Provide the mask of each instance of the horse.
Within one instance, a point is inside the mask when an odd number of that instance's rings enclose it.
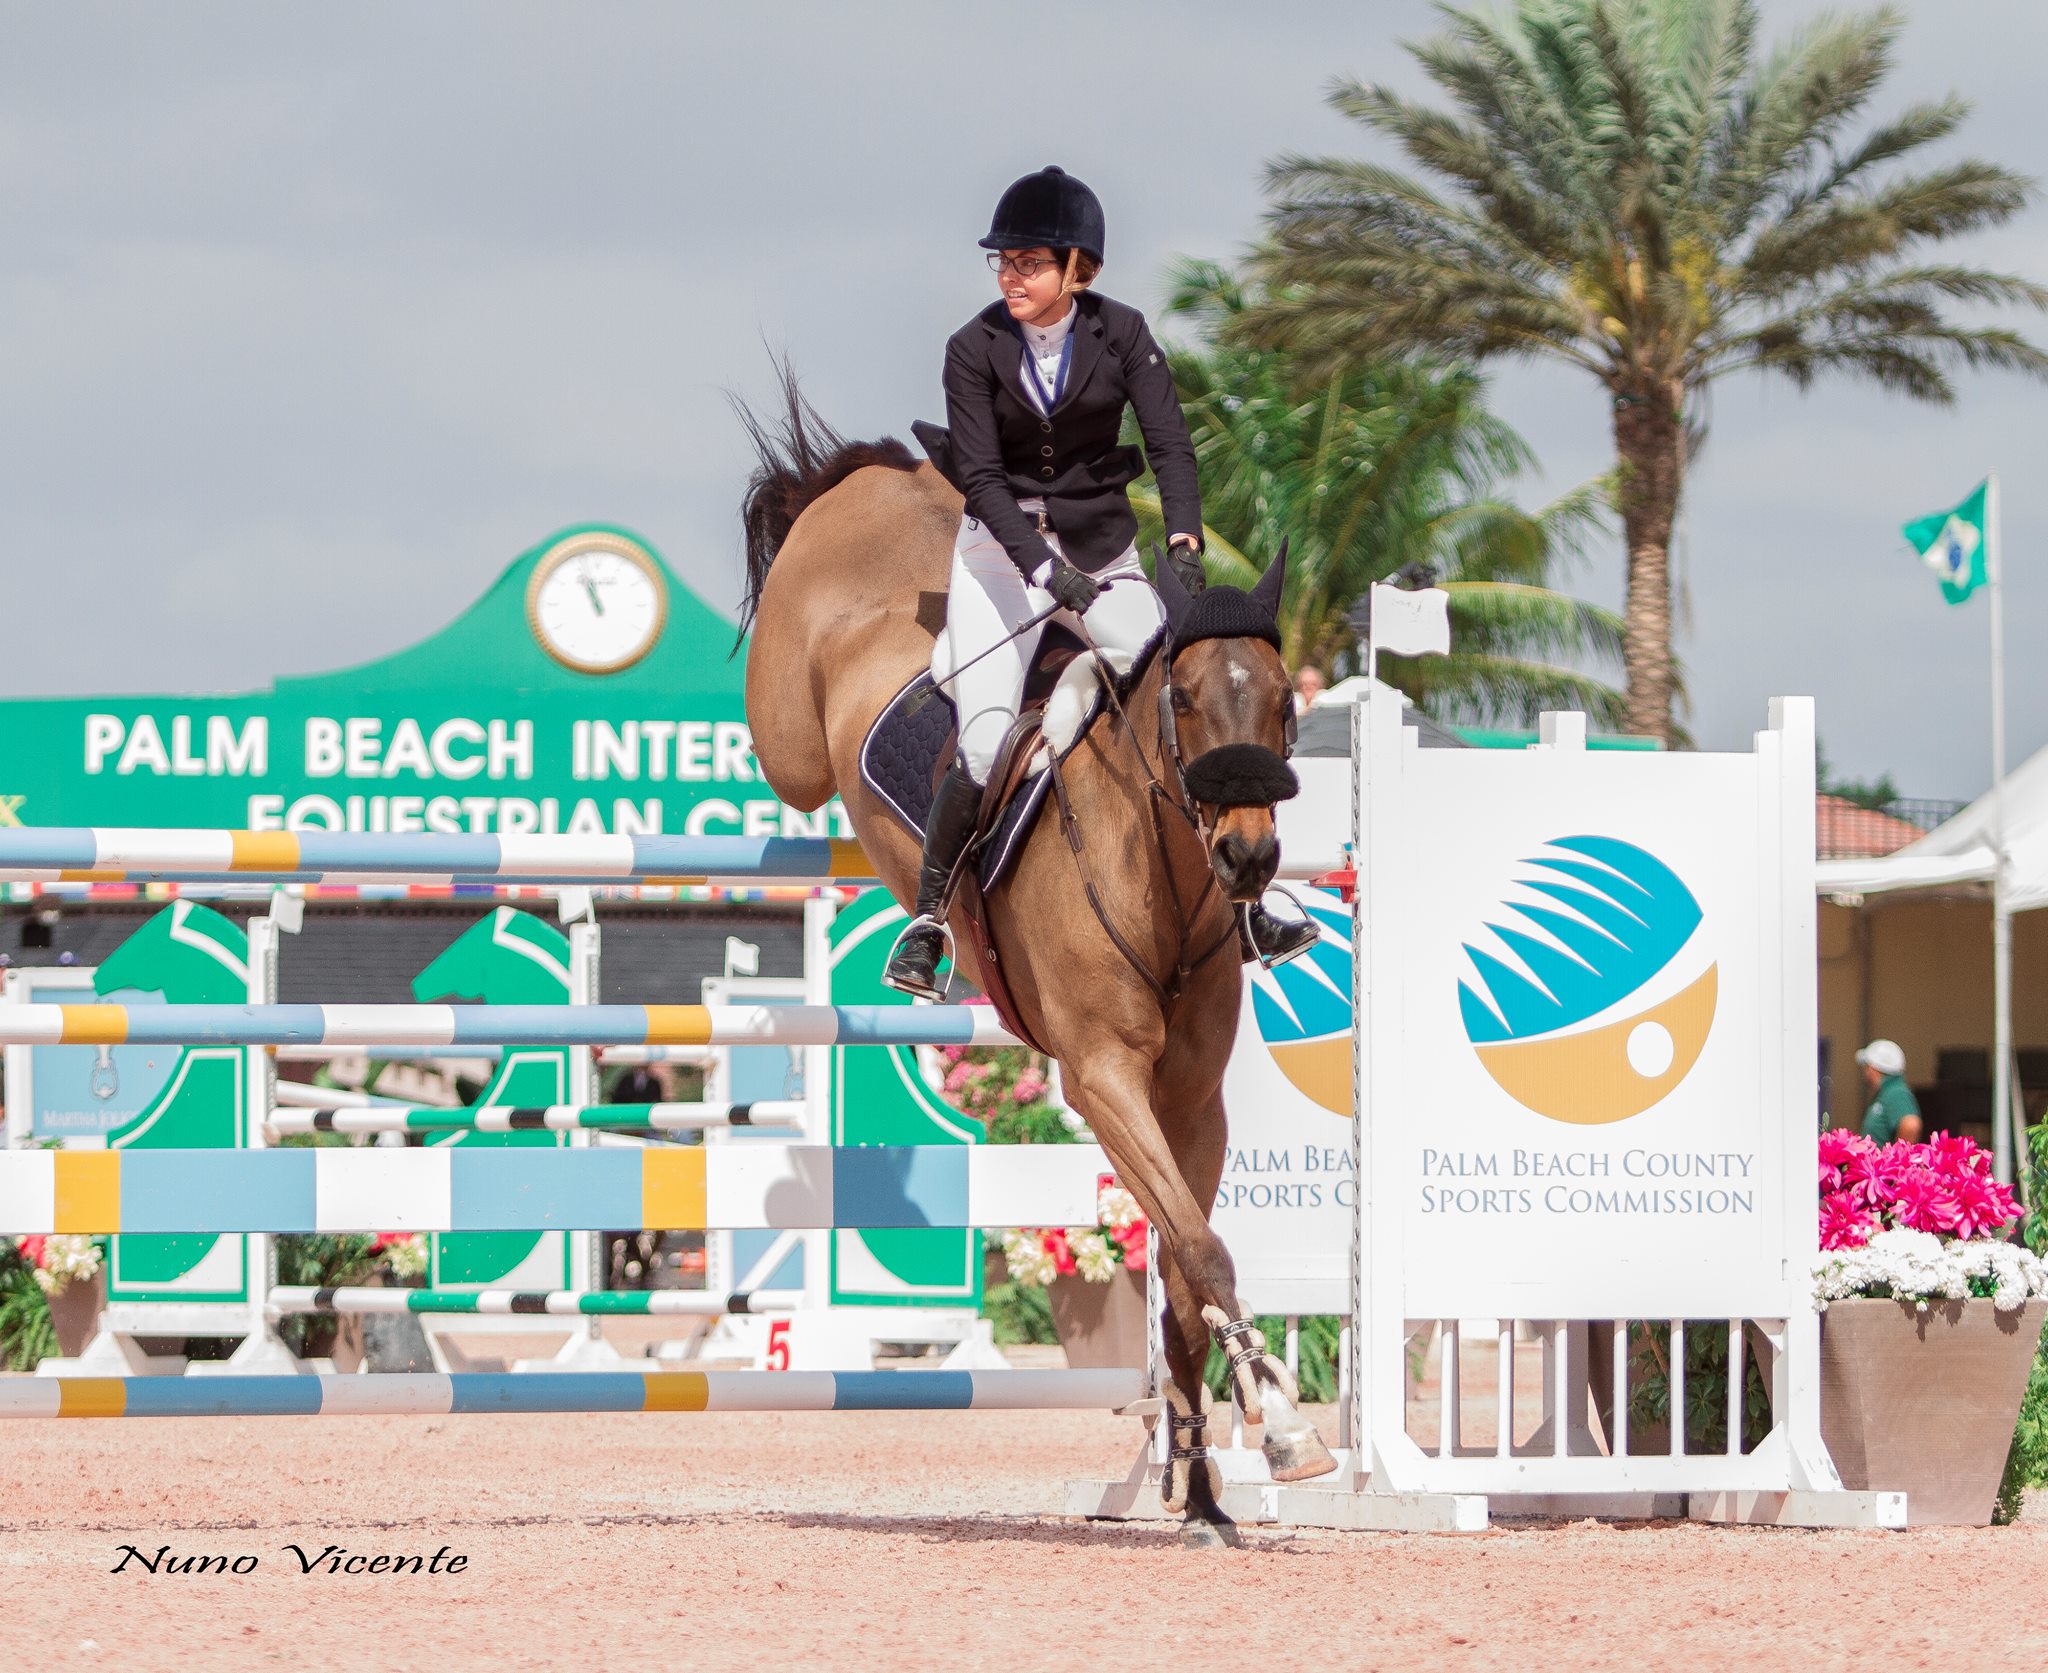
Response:
[[[1149,651],[1059,766],[1059,818],[1047,807],[982,910],[1002,968],[986,972],[967,933],[955,936],[956,967],[987,990],[991,973],[1005,984],[1016,1020],[1059,1062],[1064,1089],[1158,1233],[1171,1443],[1161,1495],[1190,1547],[1238,1544],[1205,1439],[1209,1402],[1202,1377],[1212,1336],[1230,1360],[1232,1393],[1248,1424],[1263,1425],[1263,1451],[1276,1481],[1306,1480],[1337,1468],[1319,1433],[1299,1412],[1297,1387],[1238,1303],[1232,1257],[1208,1223],[1223,1171],[1228,1127],[1221,1086],[1242,999],[1236,903],[1258,900],[1279,866],[1273,802],[1291,791],[1292,689],[1271,630],[1174,646],[1173,633],[1204,609],[1268,623],[1277,615],[1285,549],[1250,594],[1218,586],[1193,599],[1160,563],[1167,640]],[[877,877],[906,907],[914,897],[921,843],[867,786],[858,762],[871,725],[932,659],[963,496],[898,440],[846,441],[819,417],[784,367],[781,414],[770,424],[734,402],[758,456],[742,507],[747,564],[740,633],[751,631],[745,700],[759,769],[783,802],[810,811],[838,792]]]

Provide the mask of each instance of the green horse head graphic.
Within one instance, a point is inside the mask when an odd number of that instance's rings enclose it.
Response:
[[[508,906],[500,906],[457,938],[416,977],[411,985],[415,999],[423,1003],[468,1002],[515,1004],[556,1004],[569,1002],[569,939],[556,927]]]

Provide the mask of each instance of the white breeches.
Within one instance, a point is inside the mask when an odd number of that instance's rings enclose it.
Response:
[[[1026,676],[1044,628],[1036,627],[1003,644],[1002,640],[1055,601],[1039,586],[1027,584],[1000,543],[978,520],[963,515],[950,574],[946,626],[934,649],[933,677],[953,700],[958,714],[960,761],[977,783],[985,783],[1003,741],[1019,712]],[[1103,590],[1080,622],[1085,634],[1119,676],[1129,672],[1142,648],[1163,626],[1163,608],[1131,546],[1109,567],[1093,573]],[[1051,619],[1072,628],[1076,618],[1063,610]],[[1057,534],[1044,536],[1056,552],[1060,550]],[[955,678],[949,672],[980,656]]]

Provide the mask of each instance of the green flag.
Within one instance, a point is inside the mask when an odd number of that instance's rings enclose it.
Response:
[[[1954,509],[1930,514],[1903,525],[1904,537],[1939,579],[1944,598],[1951,604],[1960,604],[1986,582],[1989,535],[1987,516],[1988,481]]]

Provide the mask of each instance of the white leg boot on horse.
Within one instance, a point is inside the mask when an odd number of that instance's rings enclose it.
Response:
[[[1008,990],[1007,1019],[1059,1060],[1069,1095],[1158,1232],[1168,1292],[1167,1360],[1188,1434],[1199,1410],[1212,1307],[1225,1322],[1237,1398],[1266,1421],[1266,1452],[1278,1479],[1299,1480],[1336,1468],[1277,1363],[1234,1327],[1244,1320],[1229,1254],[1208,1225],[1228,1139],[1221,1085],[1243,998],[1238,952],[1240,908],[1261,898],[1279,866],[1272,805],[1297,789],[1285,759],[1294,695],[1278,650],[1276,616],[1285,567],[1284,547],[1251,593],[1219,585],[1192,600],[1164,565],[1157,581],[1169,628],[1055,774],[1056,802],[1022,841],[1005,883],[983,903]],[[815,809],[837,791],[878,877],[906,907],[918,901],[923,842],[862,774],[861,754],[877,719],[932,661],[961,514],[961,496],[898,443],[844,443],[786,384],[784,413],[773,428],[748,420],[761,458],[743,512],[748,544],[748,710],[757,758],[770,785],[791,806]],[[1185,1458],[1189,1543],[1227,1544],[1209,1470]],[[959,940],[960,973],[991,990],[971,933]]]

